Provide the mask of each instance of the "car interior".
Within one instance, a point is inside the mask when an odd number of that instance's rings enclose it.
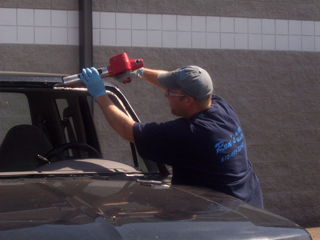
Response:
[[[24,92],[20,89],[12,92],[1,92],[1,105],[11,105],[10,107],[2,106],[2,117],[1,132],[2,142],[0,148],[0,171],[27,171],[35,169],[39,165],[46,164],[47,158],[51,158],[55,157],[57,159],[48,159],[54,161],[71,158],[81,158],[90,157],[101,158],[100,152],[100,148],[93,126],[92,118],[88,114],[90,113],[89,106],[86,101],[86,96],[63,93],[54,93],[51,91],[28,91]],[[81,101],[81,108],[78,106]]]
[[[39,161],[36,160],[35,156],[40,155],[45,156],[47,152],[53,149],[53,147],[41,129],[32,125],[24,124],[12,127],[7,133],[1,145],[0,150],[0,167],[1,171],[23,171],[34,170],[39,165]]]

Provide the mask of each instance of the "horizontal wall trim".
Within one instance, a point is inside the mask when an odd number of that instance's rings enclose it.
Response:
[[[272,19],[243,18],[231,17],[197,16],[154,14],[101,12],[93,11],[93,45],[98,46],[111,46],[177,48],[210,49],[226,49],[292,51],[320,51],[320,21],[315,21]],[[0,43],[71,45],[79,45],[79,16],[78,11],[5,8],[0,8]]]

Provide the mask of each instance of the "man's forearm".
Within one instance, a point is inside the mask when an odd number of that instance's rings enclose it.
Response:
[[[167,71],[160,70],[156,70],[145,68],[143,70],[142,80],[143,79],[153,84],[163,90],[167,90],[165,89],[159,84],[158,79],[158,75],[161,73],[163,73]]]
[[[109,97],[106,94],[96,98],[96,100],[100,107],[105,117],[112,128],[123,138],[131,142],[134,142],[133,131],[133,126],[135,122],[115,105],[113,103]]]

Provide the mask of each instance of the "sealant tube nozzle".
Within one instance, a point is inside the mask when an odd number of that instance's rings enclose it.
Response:
[[[64,83],[62,82],[55,84],[54,87],[64,87]]]

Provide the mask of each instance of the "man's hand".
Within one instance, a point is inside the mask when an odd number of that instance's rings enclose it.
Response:
[[[97,68],[92,67],[91,68],[87,68],[82,70],[82,74],[80,74],[80,78],[83,82],[87,88],[91,96],[95,99],[98,97],[103,95],[106,94],[106,93],[103,81],[102,81],[101,77],[96,69]]]
[[[132,78],[138,77],[141,78],[143,74],[143,68],[141,68],[137,70],[129,73],[123,76],[118,78],[116,77],[112,78],[122,83],[125,83],[130,82]],[[129,81],[128,80],[129,78]]]

